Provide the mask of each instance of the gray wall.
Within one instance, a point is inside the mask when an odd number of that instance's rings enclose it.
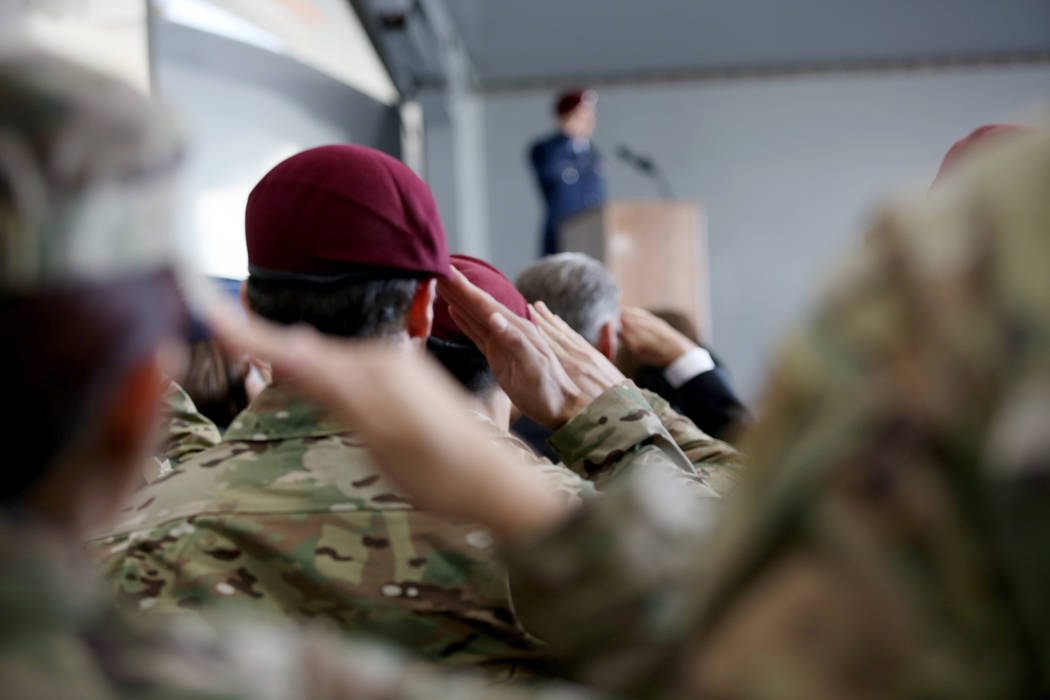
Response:
[[[400,119],[397,111],[295,60],[255,47],[164,21],[155,21],[150,31],[156,92],[181,118],[190,144],[181,197],[181,225],[189,254],[208,274],[240,278],[247,274],[243,224],[244,203],[251,188],[275,163],[301,150],[326,143],[347,142],[369,145],[400,156]]]
[[[861,231],[872,208],[904,183],[927,187],[950,143],[983,122],[1024,119],[1038,102],[1050,96],[1050,66],[898,73],[859,73],[608,87],[600,90],[597,144],[605,152],[611,197],[651,197],[653,184],[614,159],[613,149],[622,142],[656,158],[668,174],[679,197],[700,200],[707,206],[715,349],[725,358],[740,390],[750,398],[758,392],[769,356],[786,325],[800,318],[828,275],[830,264]],[[542,206],[524,156],[528,141],[551,128],[548,91],[488,92],[483,103],[491,260],[512,277],[536,256]]]

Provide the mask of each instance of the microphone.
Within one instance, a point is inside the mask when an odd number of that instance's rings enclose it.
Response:
[[[667,199],[673,199],[673,193],[667,178],[652,158],[635,152],[625,144],[621,144],[616,148],[615,153],[619,158],[649,177],[653,178],[661,196]]]
[[[655,169],[655,165],[651,158],[638,154],[633,151],[626,145],[620,145],[616,151],[616,155],[623,160],[634,167],[650,175]]]

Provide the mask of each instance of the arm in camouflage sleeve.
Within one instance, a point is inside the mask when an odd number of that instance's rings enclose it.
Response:
[[[699,492],[711,497],[718,497],[715,492],[702,484],[688,458],[682,452],[638,388],[630,380],[607,390],[561,428],[552,434],[549,442],[566,465],[578,474],[594,481],[597,486],[604,487],[620,479],[629,472],[671,470],[697,486]]]
[[[750,697],[739,689],[757,678],[787,687],[794,678],[771,679],[754,665],[743,664],[740,650],[763,649],[755,664],[788,652],[766,640],[786,636],[776,623],[748,615],[740,595],[753,581],[793,559],[788,555],[816,525],[799,532],[799,521],[834,464],[859,456],[866,435],[865,420],[874,417],[880,397],[860,381],[857,344],[876,339],[847,336],[874,330],[848,323],[858,307],[877,305],[886,313],[898,314],[900,307],[892,288],[879,279],[876,265],[869,263],[849,275],[864,293],[847,300],[839,293],[838,302],[823,310],[805,331],[795,335],[782,355],[749,446],[755,462],[735,493],[715,536],[690,538],[680,515],[690,507],[668,508],[674,489],[644,498],[643,483],[609,491],[602,501],[585,505],[573,521],[542,540],[513,542],[508,552],[516,611],[532,633],[552,641],[552,654],[564,662],[566,673],[579,680],[622,692],[647,696],[681,693],[682,677],[675,674],[693,641],[712,635],[713,621],[733,611],[752,627],[745,635],[762,633],[763,638],[722,639],[723,662],[738,665],[735,682],[712,696]],[[851,577],[834,581],[821,557],[814,557],[806,567],[821,604],[842,616],[845,600],[864,607],[859,582]],[[789,580],[777,585],[764,606],[769,612],[776,605],[776,591],[803,584]],[[781,673],[829,674],[827,669],[790,666]],[[806,627],[788,606],[780,621]],[[795,639],[790,661],[812,641]],[[890,444],[884,428],[878,434],[884,446]],[[823,617],[817,609],[806,608],[815,620]],[[829,522],[813,532],[833,532]],[[828,696],[812,688],[811,698]]]
[[[172,380],[163,398],[164,408],[164,433],[161,451],[163,456],[175,463],[181,462],[190,456],[221,443],[221,435],[216,425],[198,411],[192,400],[182,387]]]
[[[640,391],[660,421],[682,451],[690,460],[701,479],[720,495],[725,497],[732,490],[740,475],[744,460],[743,455],[731,445],[721,440],[714,438],[703,431],[689,418],[675,411],[667,401],[654,392],[642,389]]]
[[[1010,462],[988,433],[1010,430],[1011,444],[1033,447],[1025,465],[1046,464],[1045,430],[1007,415],[1011,400],[1028,401],[1047,386],[1045,293],[1045,274],[1003,275],[1003,265],[1029,266],[1030,253],[1046,249],[1050,140],[986,173],[979,196],[961,199],[967,206],[924,205],[885,217],[812,319],[783,348],[749,443],[750,465],[712,537],[690,541],[681,518],[667,505],[672,489],[648,499],[640,489],[617,489],[580,510],[573,521],[542,539],[515,542],[508,550],[517,612],[530,629],[550,640],[573,678],[646,697],[836,698],[841,697],[1005,697],[1038,694],[1040,649],[1049,648],[1037,613],[1048,608],[1034,580],[1047,581],[1045,557],[1011,548],[1045,529],[1046,516],[1001,538],[1012,513],[995,502],[1007,480],[993,471]],[[1045,394],[1026,413],[1047,416]],[[990,663],[973,663],[990,649],[997,650]],[[1046,267],[1045,253],[1030,265],[1031,272]],[[1043,499],[1031,478],[1023,488]]]

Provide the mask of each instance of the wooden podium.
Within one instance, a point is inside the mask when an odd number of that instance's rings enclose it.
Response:
[[[585,253],[603,262],[621,287],[623,304],[654,309],[672,309],[683,313],[695,321],[701,337],[711,343],[711,320],[705,219],[699,203],[683,201],[609,201],[601,208],[582,213],[564,222],[559,230],[561,250]]]

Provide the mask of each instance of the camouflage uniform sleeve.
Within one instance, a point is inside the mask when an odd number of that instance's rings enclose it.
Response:
[[[511,543],[506,549],[516,613],[531,632],[549,641],[551,654],[564,674],[586,684],[633,696],[654,697],[674,682],[674,668],[690,628],[688,614],[693,590],[679,584],[691,574],[692,553],[700,549],[717,517],[716,502],[681,487],[681,481],[668,471],[648,473],[629,472],[600,499],[586,504],[565,524],[543,537]]]
[[[429,700],[434,697],[455,700],[598,700],[603,697],[595,691],[563,683],[546,683],[533,685],[495,684],[480,675],[451,671],[409,659],[392,648],[371,641],[339,638],[314,630],[300,631],[263,622],[248,623],[242,618],[213,628],[218,630],[218,648],[210,664],[222,663],[236,690],[230,697],[277,698],[318,698],[366,700]],[[183,675],[195,675],[182,668]]]
[[[564,426],[551,435],[549,442],[565,465],[578,474],[593,481],[600,488],[605,488],[629,473],[670,470],[693,488],[715,498],[717,494],[701,481],[689,459],[684,455],[640,391],[632,382],[628,381],[606,391]]]
[[[675,411],[667,401],[654,392],[642,389],[641,392],[665,428],[685,455],[689,458],[701,479],[720,495],[725,496],[732,490],[739,477],[743,464],[743,455],[733,446],[706,433],[687,417]]]
[[[595,488],[592,482],[581,477],[561,464],[555,464],[537,453],[526,443],[514,434],[500,428],[485,415],[478,413],[477,415],[483,426],[494,439],[507,445],[518,454],[523,462],[542,472],[554,490],[564,497],[567,503],[577,505],[584,499],[592,497],[595,493]]]
[[[750,463],[715,531],[690,539],[685,520],[667,506],[673,489],[646,497],[651,480],[585,505],[572,520],[541,539],[511,543],[508,551],[517,610],[529,628],[550,641],[572,678],[638,695],[762,698],[1015,697],[1046,692],[1047,632],[1045,536],[1047,442],[1045,424],[1022,416],[1047,416],[1046,257],[1024,254],[1046,250],[1046,222],[1050,220],[1050,139],[1038,149],[991,169],[965,207],[929,202],[884,216],[811,318],[782,348],[747,447]],[[1042,514],[1009,507],[1024,495]],[[1021,417],[1009,415],[1014,401],[1024,407]],[[1002,445],[995,442],[1000,429],[1010,435]],[[1018,451],[1011,463],[1002,447]]]
[[[164,432],[161,450],[163,457],[175,463],[181,462],[191,455],[201,452],[220,443],[222,438],[220,432],[214,423],[198,411],[192,400],[182,387],[172,381],[163,399],[164,409]]]

